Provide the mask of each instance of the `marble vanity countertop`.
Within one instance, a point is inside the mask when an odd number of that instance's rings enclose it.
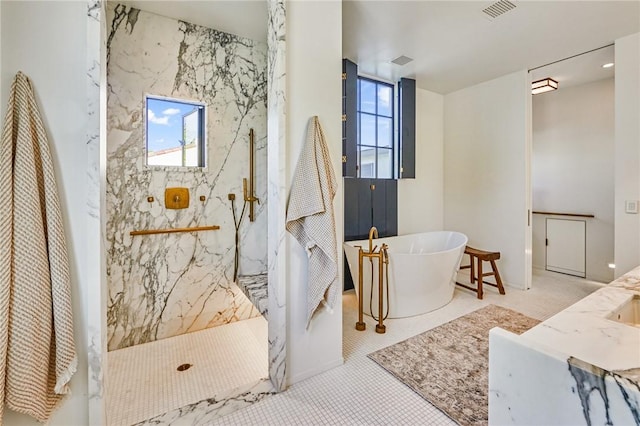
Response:
[[[629,290],[636,292],[640,294],[640,265],[634,269],[623,275],[619,278],[609,284],[609,287],[623,288]]]
[[[602,288],[522,334],[526,340],[534,341],[611,372],[615,372],[637,384],[640,367],[640,328],[608,319],[609,315],[640,292],[640,266]]]

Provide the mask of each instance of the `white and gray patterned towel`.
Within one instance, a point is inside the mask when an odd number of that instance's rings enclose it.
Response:
[[[317,116],[312,118],[308,126],[306,142],[300,155],[293,180],[287,208],[286,221],[286,228],[307,251],[308,257],[307,328],[314,313],[324,300],[331,309],[335,305],[339,292],[335,217],[333,205],[337,184],[327,145]]]
[[[77,367],[77,359],[74,345],[69,266],[59,200],[48,141],[29,79],[19,71],[13,82],[0,142],[0,183],[5,201],[0,206],[0,425],[5,404],[12,410],[32,416],[41,422],[46,422],[65,396],[70,393],[68,384]]]

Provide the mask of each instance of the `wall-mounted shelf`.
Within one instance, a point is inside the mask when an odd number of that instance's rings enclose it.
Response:
[[[538,211],[534,211],[531,213],[536,214],[546,215],[565,216],[581,217],[590,218],[594,218],[596,217],[592,214],[588,214],[570,213],[550,212]]]

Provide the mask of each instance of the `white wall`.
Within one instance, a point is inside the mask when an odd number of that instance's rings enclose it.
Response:
[[[88,424],[86,311],[87,289],[87,254],[84,250],[86,246],[86,180],[87,160],[86,139],[87,109],[86,90],[86,25],[87,3],[74,1],[64,2],[2,2],[0,3],[1,17],[1,105],[4,118],[11,82],[17,71],[21,70],[31,79],[49,137],[60,196],[71,269],[75,341],[79,359],[78,370],[71,382],[72,395],[53,416],[50,424],[63,426]],[[3,422],[8,425],[35,425],[40,424],[29,417],[6,410]]]
[[[527,285],[525,258],[525,239],[529,228],[527,224],[527,189],[526,156],[528,97],[529,78],[524,70],[445,95],[444,106],[444,229],[464,232],[469,238],[469,245],[481,249],[501,252],[501,260],[497,263],[505,284],[524,289]]]
[[[586,278],[609,283],[613,278],[613,271],[607,267],[614,259],[614,79],[607,79],[533,96],[533,149],[532,164],[533,210],[538,211],[593,214],[595,219],[584,219],[586,223]],[[545,269],[545,225],[547,215],[533,215],[533,266]]]
[[[340,185],[334,201],[337,226],[336,231],[338,245],[343,234],[343,192],[341,176],[341,95],[342,91],[341,70],[342,14],[340,1],[287,2],[287,178],[290,183],[305,138],[308,121],[313,115],[318,115],[329,147],[336,176]],[[305,250],[287,232],[287,252],[278,254],[287,256],[287,310],[288,314],[287,345],[288,383],[294,383],[338,365],[342,364],[342,307],[340,297],[333,311],[323,310],[315,315],[306,331],[306,302],[307,258]],[[339,265],[339,286],[342,282],[342,261]]]
[[[402,235],[412,233],[443,230],[443,127],[444,99],[443,95],[416,88],[416,152],[415,156],[416,172],[416,179],[398,179],[398,234]]]
[[[625,214],[625,200],[640,200],[640,39],[640,32],[616,40],[615,45],[615,180],[615,274],[616,278],[640,264],[640,214]]]

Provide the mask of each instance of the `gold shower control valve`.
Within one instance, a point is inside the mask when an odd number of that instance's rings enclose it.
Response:
[[[165,188],[165,205],[167,209],[183,209],[189,207],[189,192],[188,188],[176,187],[171,188]]]

